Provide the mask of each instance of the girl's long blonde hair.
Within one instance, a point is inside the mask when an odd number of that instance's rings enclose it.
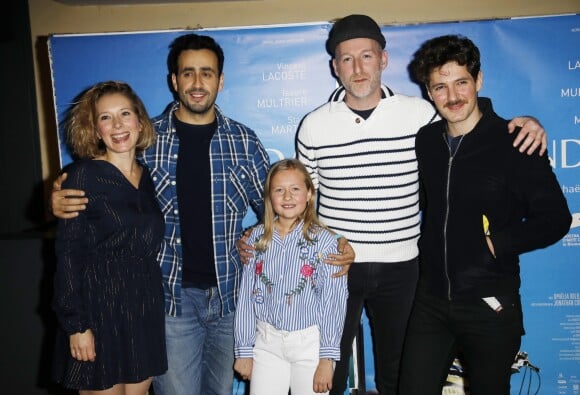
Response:
[[[291,170],[298,170],[302,175],[307,189],[311,194],[310,198],[307,202],[306,208],[295,221],[297,223],[303,220],[304,222],[302,233],[305,240],[312,241],[312,234],[318,233],[322,228],[326,228],[318,219],[315,208],[315,189],[311,178],[305,166],[298,159],[284,159],[275,163],[271,168],[266,179],[263,196],[264,196],[265,211],[263,221],[264,229],[264,233],[261,237],[255,244],[255,248],[259,251],[265,251],[268,247],[272,239],[274,230],[274,224],[276,217],[270,197],[271,181],[275,175],[282,171]]]

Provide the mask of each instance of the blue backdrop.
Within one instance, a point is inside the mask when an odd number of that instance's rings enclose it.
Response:
[[[540,119],[549,135],[549,156],[574,216],[574,222],[568,235],[554,246],[522,256],[522,293],[526,334],[523,339],[522,350],[528,353],[530,361],[540,368],[542,394],[580,395],[580,298],[578,254],[580,246],[580,56],[580,15],[383,27],[390,63],[382,80],[396,91],[413,95],[421,95],[419,87],[409,81],[407,66],[411,55],[425,39],[444,34],[459,33],[470,37],[481,49],[484,83],[480,95],[492,97],[497,113],[506,118],[530,113]],[[255,130],[269,151],[271,160],[294,156],[294,137],[298,124],[305,114],[325,102],[336,85],[324,46],[331,24],[323,23],[218,29],[203,29],[202,33],[214,37],[223,47],[225,54],[225,86],[218,98],[218,104],[229,116],[248,125]],[[161,113],[172,98],[167,81],[166,58],[169,43],[177,36],[190,31],[174,30],[170,31],[75,35],[53,35],[49,39],[56,119],[61,122],[75,96],[98,81],[115,79],[127,81],[143,99],[151,116]],[[363,317],[366,385],[370,389],[374,388],[374,373],[368,323]],[[523,377],[534,393],[539,384],[538,377],[521,369],[512,379],[512,393],[517,394]],[[61,149],[61,166],[71,161],[59,128],[59,145]],[[244,383],[234,383],[234,393],[244,393]],[[464,393],[460,388],[446,388],[446,394]],[[250,216],[245,220],[249,224],[255,220]]]

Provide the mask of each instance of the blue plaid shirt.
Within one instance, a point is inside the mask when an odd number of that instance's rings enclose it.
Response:
[[[213,239],[217,283],[222,307],[221,315],[225,315],[235,310],[242,268],[242,264],[235,245],[242,232],[242,221],[251,205],[259,217],[263,212],[263,201],[262,196],[263,186],[269,167],[269,156],[254,132],[246,126],[224,116],[220,109],[216,106],[217,129],[210,143]],[[165,236],[158,256],[163,276],[166,312],[170,316],[181,316],[182,248],[176,184],[176,171],[178,156],[179,141],[172,118],[173,112],[179,107],[179,103],[175,101],[167,111],[152,120],[158,135],[156,143],[143,153],[142,162],[150,169],[156,192],[156,196],[165,219]]]

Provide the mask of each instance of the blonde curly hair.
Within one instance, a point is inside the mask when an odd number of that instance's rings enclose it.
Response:
[[[65,127],[67,138],[67,142],[74,155],[79,158],[93,158],[103,155],[107,149],[98,137],[96,125],[96,104],[103,97],[112,94],[120,94],[129,99],[142,126],[142,130],[137,141],[136,148],[137,154],[154,144],[156,134],[145,107],[142,101],[134,91],[127,83],[119,81],[105,81],[96,84],[80,94],[68,112],[65,122]]]

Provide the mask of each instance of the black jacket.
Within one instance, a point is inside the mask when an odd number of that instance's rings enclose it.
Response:
[[[550,165],[547,153],[542,156],[522,154],[512,146],[516,133],[508,134],[506,121],[495,114],[489,99],[479,98],[479,106],[483,116],[474,129],[463,137],[455,154],[451,157],[446,137],[444,120],[421,128],[416,139],[416,147],[423,199],[422,234],[419,242],[421,267],[419,289],[431,294],[449,299],[472,299],[490,296],[518,295],[520,283],[518,254],[549,246],[559,240],[569,231],[571,216],[565,199]],[[487,245],[483,228],[483,215],[487,216],[496,258],[492,255]]]

